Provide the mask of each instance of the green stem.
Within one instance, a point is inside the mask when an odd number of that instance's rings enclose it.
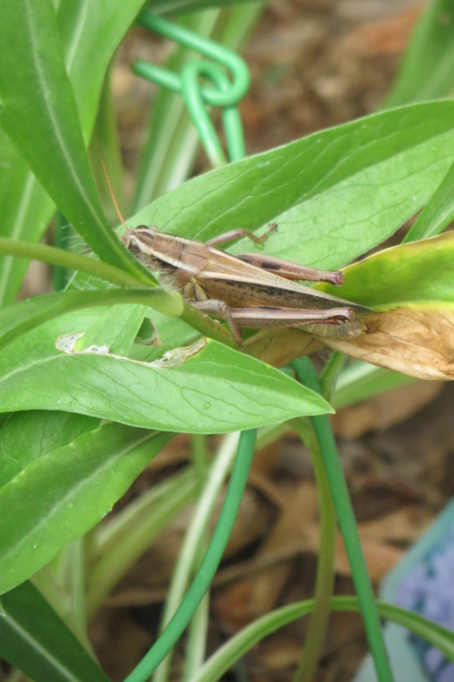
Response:
[[[65,217],[59,212],[57,212],[55,220],[54,231],[54,237],[53,242],[56,248],[60,248],[64,247],[64,235],[65,227],[68,223]],[[56,291],[61,291],[65,289],[68,281],[68,274],[65,268],[58,266],[54,266],[53,273],[54,287]],[[69,250],[63,248],[63,250]]]
[[[314,600],[315,604],[304,645],[302,655],[296,672],[293,678],[293,682],[311,682],[315,677],[325,638],[330,614],[330,600],[333,592],[335,571],[336,531],[336,515],[330,488],[314,428],[307,428],[307,420],[297,420],[292,421],[292,425],[310,449],[313,455],[313,463],[319,497],[320,543]]]
[[[162,632],[175,612],[184,594],[191,575],[200,562],[196,565],[196,553],[195,549],[204,536],[205,530],[201,531],[200,537],[195,537],[194,526],[198,526],[196,519],[198,510],[196,509],[191,518],[185,537],[176,562],[161,618],[160,632]],[[197,487],[194,497],[200,501],[204,485],[207,481],[207,436],[203,434],[193,434],[192,439],[192,458],[194,466]],[[167,682],[170,674],[173,652],[170,652],[154,672],[153,682]],[[197,610],[191,623],[192,624],[197,615]]]
[[[338,379],[345,367],[348,359],[345,354],[335,351],[331,356],[320,378],[321,390],[322,395],[327,401],[331,402],[334,393],[337,385]]]
[[[169,652],[183,632],[192,616],[209,588],[223,554],[232,530],[246,485],[254,450],[256,434],[255,429],[241,433],[235,463],[230,482],[220,516],[209,546],[199,569],[181,604],[160,637],[142,660],[126,679],[125,682],[144,682]]]
[[[183,681],[189,682],[202,665],[206,655],[206,642],[209,625],[209,614],[210,596],[208,592],[203,598],[200,604],[195,612],[190,624],[185,651]]]
[[[340,527],[351,569],[353,580],[360,604],[366,632],[379,682],[392,682],[393,678],[384,641],[374,595],[362,549],[352,506],[334,438],[327,415],[312,417],[313,423],[330,486],[336,509]],[[320,393],[320,384],[316,373],[311,363],[306,357],[295,362],[294,366],[301,381],[309,388]]]
[[[41,261],[75,271],[80,271],[121,286],[137,286],[141,284],[154,285],[151,281],[138,271],[136,276],[126,272],[121,269],[98,260],[60,249],[41,244],[34,244],[0,238],[0,254]]]

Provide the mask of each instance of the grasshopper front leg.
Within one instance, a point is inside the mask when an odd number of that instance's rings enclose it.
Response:
[[[242,336],[241,331],[232,314],[235,309],[230,309],[228,305],[222,301],[213,299],[206,299],[208,300],[194,301],[190,301],[190,305],[205,313],[210,314],[217,318],[225,320],[229,327],[231,333],[241,350],[245,351],[242,341]]]

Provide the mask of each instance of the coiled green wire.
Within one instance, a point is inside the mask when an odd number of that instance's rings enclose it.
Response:
[[[185,66],[179,75],[161,67],[138,59],[132,68],[136,74],[172,91],[181,93],[185,99],[191,118],[199,133],[200,138],[212,166],[217,167],[227,162],[224,152],[206,107],[222,107],[224,129],[227,142],[229,160],[234,161],[245,157],[245,147],[241,119],[236,105],[248,91],[250,80],[248,68],[244,61],[234,53],[219,45],[203,38],[180,26],[155,16],[149,11],[144,11],[139,16],[139,21],[143,26],[187,47],[208,58],[213,61],[200,60],[194,61]],[[201,78],[210,80],[211,86],[202,84]],[[225,68],[232,74],[232,80],[225,74]]]

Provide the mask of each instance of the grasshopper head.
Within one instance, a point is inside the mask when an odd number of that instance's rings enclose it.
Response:
[[[158,229],[155,226],[149,227],[143,225],[132,229],[128,229],[121,238],[123,243],[130,253],[134,256],[148,269],[152,272],[159,272],[161,268],[161,264],[160,260],[157,256],[154,242],[157,235],[159,235]]]
[[[140,260],[144,260],[144,255],[149,255],[153,247],[154,236],[159,232],[155,226],[149,227],[142,225],[136,228],[128,229],[122,237],[122,241],[125,246],[134,256]]]

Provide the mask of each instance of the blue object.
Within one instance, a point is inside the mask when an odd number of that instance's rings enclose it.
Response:
[[[454,501],[452,501],[425,534],[406,554],[404,558],[388,575],[383,582],[380,589],[380,598],[387,601],[416,612],[444,627],[454,631]],[[384,629],[385,639],[390,656],[392,668],[396,682],[454,682],[454,664],[446,660],[442,653],[422,639],[410,633],[402,627],[389,623]],[[377,678],[369,655],[356,676],[354,682],[375,682]]]

